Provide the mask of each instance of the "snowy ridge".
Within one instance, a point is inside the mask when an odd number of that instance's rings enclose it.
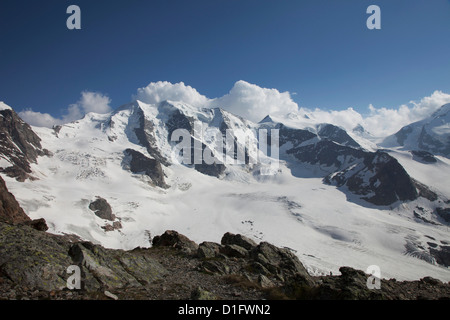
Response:
[[[2,101],[0,101],[0,111],[5,110],[11,110],[13,109]]]
[[[429,117],[420,121],[413,123],[402,128],[395,134],[386,138],[380,145],[387,148],[393,148],[398,147],[402,150],[422,150],[430,152],[437,155],[441,155],[446,157],[450,157],[450,104],[446,104],[436,111]]]

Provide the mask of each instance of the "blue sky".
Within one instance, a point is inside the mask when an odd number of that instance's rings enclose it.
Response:
[[[183,82],[209,98],[220,97],[228,93],[237,80],[242,80],[266,88],[275,88],[282,92],[289,91],[299,106],[329,110],[339,110],[351,107],[362,113],[368,112],[369,103],[379,107],[394,107],[431,95],[436,89],[450,94],[450,0],[330,0],[282,1],[250,0],[174,0],[126,1],[42,0],[38,1],[2,0],[0,4],[0,98],[17,110],[31,109],[58,117],[72,104],[78,100],[82,91],[93,91],[108,95],[114,108],[129,101],[137,89],[156,81]],[[381,7],[382,30],[368,30],[366,26],[366,8],[373,3]],[[66,8],[74,3],[81,8],[82,30],[68,30]]]

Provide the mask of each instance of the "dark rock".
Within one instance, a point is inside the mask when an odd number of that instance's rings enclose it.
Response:
[[[136,112],[138,116],[139,122],[139,126],[136,128],[134,128],[134,132],[140,144],[146,148],[149,155],[153,157],[158,163],[168,166],[169,164],[168,160],[162,155],[158,148],[155,136],[154,126],[151,121],[147,120],[141,108],[138,108]]]
[[[213,258],[219,255],[220,249],[221,246],[219,244],[212,242],[202,242],[199,246],[197,252],[197,256],[200,258],[204,259]]]
[[[389,205],[397,201],[411,201],[416,199],[419,195],[416,189],[416,185],[413,179],[407,173],[397,160],[384,152],[378,151],[374,153],[370,152],[362,152],[362,162],[355,162],[356,165],[347,167],[346,169],[334,173],[327,177],[324,181],[329,184],[332,180],[339,187],[346,186],[352,193],[363,196],[362,199],[376,205]]]
[[[107,225],[100,227],[103,229],[107,232],[109,232],[121,229],[122,227],[122,225],[120,221],[114,221],[112,225],[110,224],[105,224]]]
[[[295,129],[289,128],[282,124],[278,124],[277,127],[279,130],[279,145],[282,146],[287,143],[292,143],[294,148],[307,141],[316,138],[317,140],[317,135],[307,130]]]
[[[411,153],[413,155],[413,159],[419,162],[427,164],[434,163],[438,162],[437,161],[433,154],[429,153],[431,152],[416,150],[411,151]]]
[[[173,247],[180,250],[185,253],[189,254],[193,254],[197,253],[199,246],[193,241],[189,239],[185,236],[173,230],[169,230],[160,236],[155,236],[152,241],[153,247]]]
[[[303,279],[304,283],[309,285],[313,283],[313,279],[299,260],[297,256],[287,249],[283,248],[279,248],[267,242],[262,242],[250,252],[251,257],[257,262],[264,266],[267,270],[283,279],[296,275]]]
[[[26,214],[20,206],[13,194],[8,191],[6,184],[2,177],[0,175],[0,221],[11,223],[18,223],[31,222],[31,220]]]
[[[0,110],[0,154],[11,163],[11,167],[0,168],[0,172],[5,172],[8,176],[16,178],[19,181],[23,181],[26,179],[31,177],[31,170],[30,163],[36,163],[38,156],[50,155],[49,151],[42,148],[40,141],[41,140],[34,132],[29,125],[20,118],[14,110]]]
[[[96,197],[96,200],[90,203],[89,205],[89,209],[93,211],[99,218],[111,221],[114,221],[116,217],[115,216],[112,212],[111,206],[109,204],[106,200],[100,197]]]
[[[216,274],[223,275],[230,274],[231,270],[230,266],[228,265],[226,261],[220,260],[205,260],[198,266],[198,270],[209,274]]]
[[[258,276],[257,283],[263,288],[267,288],[274,287],[274,283],[268,278],[265,275],[261,274]]]
[[[83,275],[83,288],[86,290],[96,290],[100,288],[110,289],[125,288],[134,288],[146,285],[162,277],[167,271],[156,261],[144,254],[137,252],[128,252],[121,250],[106,249],[88,242],[81,242],[73,245],[68,252],[73,260],[73,263],[81,267]]]
[[[420,281],[431,285],[439,285],[443,284],[440,280],[430,277],[425,277],[420,280]]]
[[[341,276],[335,277],[322,277],[322,283],[315,291],[316,298],[320,299],[353,300],[376,300],[383,299],[383,293],[379,290],[372,290],[367,287],[367,280],[369,276],[362,271],[347,267],[342,267],[338,270],[341,272]]]
[[[123,161],[123,164],[130,169],[131,172],[137,174],[144,174],[151,178],[152,182],[157,186],[163,188],[167,188],[164,177],[164,173],[162,169],[161,164],[158,160],[149,158],[137,151],[132,149],[127,149],[124,151],[125,157]]]
[[[266,275],[265,276],[271,275],[271,272],[265,267],[260,263],[255,261],[252,261],[252,262],[248,264],[247,269],[252,272],[256,274]]]
[[[22,224],[27,225],[39,231],[47,231],[48,229],[48,227],[44,218],[39,218],[41,219],[36,219]]]
[[[430,253],[436,261],[437,264],[447,267],[447,268],[450,267],[450,246],[443,245],[438,247],[432,248],[434,247],[430,248]]]
[[[356,148],[360,148],[360,146],[355,140],[351,138],[345,130],[331,124],[323,124],[319,126],[318,136],[322,139],[325,139],[339,143],[339,144],[347,146]]]
[[[50,235],[44,232],[38,231],[28,226],[13,225],[0,223],[0,273],[15,283],[16,285],[26,287],[50,291],[62,289],[66,287],[66,280],[68,276],[65,270],[74,263],[67,253],[71,244],[60,237]]]
[[[241,258],[245,258],[249,256],[249,251],[244,248],[240,246],[233,244],[227,244],[221,247],[220,248],[220,253],[221,253],[229,257]]]
[[[437,194],[432,191],[425,185],[421,183],[416,180],[411,178],[411,181],[412,179],[414,185],[417,189],[420,197],[427,199],[432,202],[438,200],[438,198]]]
[[[436,212],[438,216],[439,216],[447,222],[450,222],[450,208],[442,208],[438,207],[440,208],[436,208]]]
[[[223,236],[221,240],[221,244],[224,245],[236,245],[241,247],[247,250],[251,250],[257,246],[256,242],[249,238],[239,234],[233,234],[228,232],[223,235]]]
[[[340,170],[342,170],[354,164],[359,163],[363,160],[368,152],[350,147],[341,145],[329,140],[321,140],[316,143],[292,148],[287,151],[288,154],[292,154],[296,159],[302,162],[314,165],[319,165],[330,168],[330,173]]]

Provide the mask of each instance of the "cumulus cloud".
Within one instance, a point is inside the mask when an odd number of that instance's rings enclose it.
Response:
[[[19,115],[24,121],[33,126],[42,127],[46,127],[50,128],[60,123],[62,119],[57,119],[47,113],[36,112],[30,109],[26,109],[28,110],[21,111],[18,113]]]
[[[381,136],[383,133],[392,134],[398,131],[402,127],[409,124],[423,119],[429,116],[443,105],[449,103],[450,103],[450,94],[444,93],[441,91],[435,91],[430,96],[422,98],[420,101],[411,101],[407,104],[401,105],[397,109],[381,108],[376,108],[372,105],[369,106],[370,114],[365,119],[366,127],[370,129],[373,133]]]
[[[67,123],[80,119],[86,114],[91,112],[104,114],[111,111],[110,102],[111,104],[111,99],[107,96],[97,92],[83,91],[79,100],[79,101],[73,104],[69,105],[62,116],[58,118],[56,118],[47,113],[36,112],[30,109],[25,110],[18,113],[21,118],[30,125],[41,127],[48,127],[50,128],[56,125]]]
[[[387,108],[385,107],[377,108],[372,105],[368,107],[368,114],[363,116],[358,112],[351,108],[338,111],[326,111],[318,109],[311,111],[312,110],[301,109],[301,111],[309,114],[318,121],[322,122],[326,122],[341,126],[347,130],[352,130],[355,126],[359,124],[372,134],[379,137],[387,136],[396,132],[406,125],[423,119],[429,116],[443,105],[450,102],[450,95],[441,91],[435,91],[429,96],[423,98],[419,101],[411,101],[396,108]]]
[[[298,110],[298,105],[293,101],[289,92],[280,92],[276,89],[272,89],[262,88],[256,85],[241,80],[236,82],[228,94],[218,98],[210,99],[200,93],[195,89],[190,86],[186,85],[182,82],[174,84],[166,81],[153,82],[143,88],[139,88],[133,98],[150,104],[155,104],[165,100],[177,101],[181,101],[197,107],[220,107],[235,114],[255,122],[262,120],[267,115],[285,114],[290,112],[294,112]]]
[[[208,98],[202,95],[195,89],[190,86],[186,85],[182,82],[174,84],[166,81],[159,81],[157,82],[152,82],[147,86],[143,88],[139,88],[136,94],[132,96],[134,100],[139,100],[146,103],[151,104],[155,104],[165,100],[178,101],[182,101],[188,104],[195,106],[200,107],[204,106],[208,104],[209,100]]]
[[[298,105],[293,101],[289,92],[281,92],[275,89],[262,88],[258,86],[241,80],[235,83],[229,93],[220,98],[216,98],[210,102],[210,106],[219,107],[250,120],[254,122],[258,122],[268,115],[281,115],[298,111]]]
[[[102,114],[111,112],[110,102],[111,104],[111,99],[107,96],[97,92],[83,91],[80,100],[75,104],[70,106],[78,109],[84,113],[88,113],[92,112]]]

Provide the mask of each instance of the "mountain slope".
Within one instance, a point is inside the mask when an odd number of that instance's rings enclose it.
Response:
[[[30,164],[36,162],[38,156],[48,155],[48,151],[41,148],[41,140],[33,131],[30,126],[19,117],[14,110],[2,102],[0,102],[0,172],[3,172],[9,176],[16,178],[21,181],[29,178],[31,173]]]
[[[384,147],[395,147],[399,146],[403,150],[417,150],[429,152],[436,155],[440,155],[450,158],[450,104],[444,105],[429,117],[425,119],[406,126],[393,135],[386,138],[380,145]]]
[[[33,178],[20,182],[8,176],[4,177],[8,187],[31,218],[45,217],[51,232],[61,234],[75,234],[86,240],[113,248],[129,249],[149,246],[152,237],[169,229],[178,230],[196,241],[218,241],[217,237],[229,231],[290,248],[296,252],[312,274],[335,272],[344,264],[364,270],[370,264],[379,264],[385,275],[407,280],[431,274],[440,279],[448,279],[449,271],[439,266],[437,257],[445,248],[447,239],[446,224],[436,213],[437,207],[446,207],[436,201],[421,197],[416,183],[390,154],[368,150],[341,128],[325,124],[319,124],[303,129],[276,121],[271,118],[258,124],[253,123],[220,109],[203,109],[183,103],[167,101],[153,105],[135,101],[109,114],[88,114],[82,119],[53,129],[33,128],[50,156],[39,156],[36,163],[30,162]],[[244,147],[243,137],[254,145],[264,135],[259,129],[269,130],[279,128],[280,160],[279,167],[272,171],[270,152],[259,152],[260,162],[252,162],[255,153]],[[171,139],[178,129],[185,129],[186,146],[191,148],[190,161],[199,151],[223,162],[210,164],[202,157],[200,163],[182,164],[183,155],[179,151],[180,139]],[[101,198],[111,207],[111,220],[104,219],[91,209],[91,204]],[[417,207],[422,208],[431,223],[416,218]],[[401,177],[398,189],[391,190],[391,177]],[[232,129],[234,134],[227,138],[227,129]],[[439,251],[431,254],[430,248]]]

